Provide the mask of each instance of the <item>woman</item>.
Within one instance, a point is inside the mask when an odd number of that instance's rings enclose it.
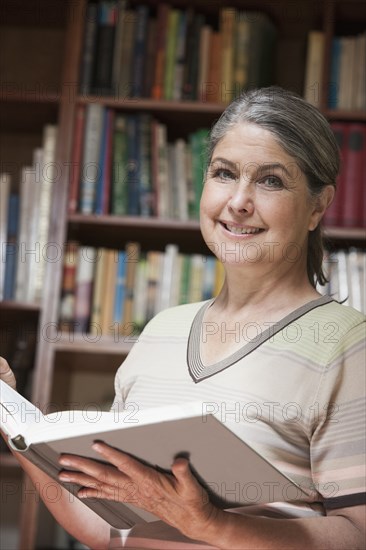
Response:
[[[282,502],[223,511],[202,497],[202,489],[183,458],[173,463],[171,475],[162,474],[103,444],[95,448],[112,467],[78,457],[63,456],[59,462],[65,467],[59,479],[79,482],[83,487],[78,496],[126,499],[132,482],[136,488],[134,503],[160,517],[163,522],[133,529],[124,544],[130,548],[261,548],[313,548],[352,549],[363,548],[365,538],[364,507],[364,459],[361,442],[365,429],[361,410],[364,388],[364,316],[317,293],[316,284],[325,282],[322,266],[323,253],[319,223],[333,197],[339,165],[337,145],[328,124],[316,109],[297,96],[275,87],[246,93],[230,105],[212,130],[208,166],[201,202],[201,231],[209,247],[224,264],[226,279],[220,294],[212,301],[164,310],[150,322],[117,374],[114,408],[134,403],[140,408],[197,400],[212,406],[215,413],[233,420],[231,429],[308,492],[302,501],[290,504]],[[77,538],[94,548],[109,547],[107,525],[84,510],[84,523],[78,530],[69,505],[52,512]],[[111,538],[110,547],[122,546],[119,533]]]

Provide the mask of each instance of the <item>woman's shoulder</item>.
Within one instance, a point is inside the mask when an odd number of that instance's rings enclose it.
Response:
[[[163,332],[166,334],[176,334],[181,336],[185,331],[189,332],[194,318],[200,309],[209,302],[209,300],[205,301],[179,305],[162,310],[153,317],[144,328],[144,335],[150,335]]]
[[[350,306],[341,303],[335,300],[333,300],[328,303],[323,305],[323,307],[317,308],[314,311],[314,316],[322,317],[326,316],[330,322],[335,322],[346,331],[352,328],[365,323],[366,317],[363,313]]]

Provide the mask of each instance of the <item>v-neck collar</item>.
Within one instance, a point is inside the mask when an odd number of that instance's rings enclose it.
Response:
[[[196,383],[214,375],[231,366],[249,354],[256,349],[267,340],[279,332],[285,327],[310,311],[320,306],[324,305],[333,301],[332,297],[326,296],[322,296],[305,304],[287,315],[278,322],[264,330],[260,335],[247,343],[238,350],[231,354],[227,357],[215,363],[206,366],[202,361],[200,352],[201,330],[203,320],[205,312],[212,304],[214,299],[207,302],[199,309],[193,320],[188,340],[187,355],[187,362],[190,375]]]

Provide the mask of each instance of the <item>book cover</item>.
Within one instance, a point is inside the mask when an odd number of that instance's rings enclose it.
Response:
[[[196,96],[199,101],[207,102],[207,88],[209,65],[209,53],[211,46],[212,29],[209,25],[205,24],[201,27],[200,36],[200,40],[199,61],[197,83],[197,92]]]
[[[155,18],[149,16],[147,30],[146,56],[146,60],[144,73],[143,80],[143,97],[148,98],[152,98],[152,91],[154,83],[154,78],[156,58],[157,26],[157,22]]]
[[[110,335],[114,333],[113,318],[115,299],[115,289],[117,277],[118,255],[118,250],[108,249],[105,252],[105,262],[106,262],[104,279],[102,307],[101,314],[101,331],[103,335]]]
[[[140,138],[140,119],[139,115],[126,115],[127,147],[127,190],[128,202],[127,213],[130,215],[140,215],[140,199],[141,193],[140,176],[141,172],[140,151],[140,147],[141,143]]]
[[[132,97],[138,98],[143,96],[143,89],[144,75],[146,68],[146,59],[147,33],[149,14],[149,8],[145,5],[140,5],[137,7],[136,18],[136,26],[134,35],[133,52],[132,90]]]
[[[89,328],[89,333],[100,337],[102,333],[102,312],[106,294],[106,279],[107,249],[103,248],[97,248],[96,261],[93,288],[91,302],[91,318]]]
[[[92,84],[94,69],[95,53],[96,47],[97,29],[98,7],[96,2],[88,2],[86,9],[86,13],[84,25],[84,35],[80,68],[80,94],[87,95],[91,93]]]
[[[117,252],[117,259],[116,276],[114,294],[113,321],[115,328],[116,333],[120,334],[122,330],[123,316],[123,311],[125,306],[126,294],[126,272],[127,266],[126,257],[126,253],[123,249]]]
[[[113,142],[112,167],[112,189],[111,212],[112,214],[120,216],[127,214],[127,138],[126,119],[125,115],[119,113],[115,116]]]
[[[61,331],[72,332],[73,330],[75,307],[76,278],[79,253],[79,244],[75,241],[70,241],[66,243],[63,260],[63,268],[59,316],[59,327]]]
[[[82,166],[82,157],[85,122],[85,105],[77,105],[75,112],[74,131],[72,149],[72,157],[69,178],[69,189],[68,210],[70,214],[74,213],[78,210],[80,174]]]
[[[140,256],[140,245],[136,242],[130,242],[126,244],[125,257],[125,292],[123,308],[121,314],[121,320],[122,324],[121,331],[122,334],[130,334],[133,321],[133,311],[134,301],[136,297],[134,292],[135,288],[137,269]]]
[[[178,456],[188,456],[196,476],[207,491],[214,504],[223,508],[237,507],[248,503],[244,491],[231,492],[228,499],[227,487],[244,486],[254,480],[259,487],[256,503],[303,499],[312,488],[302,489],[236,435],[230,422],[223,423],[216,417],[206,411],[204,403],[198,402],[139,410],[126,409],[122,411],[100,412],[97,422],[90,422],[81,411],[72,411],[73,422],[70,422],[70,411],[46,415],[2,381],[0,381],[1,397],[0,409],[1,427],[8,437],[9,443],[14,450],[21,453],[57,481],[61,467],[57,461],[62,453],[79,455],[99,460],[99,456],[92,448],[93,441],[100,440],[116,448],[120,448],[124,451],[150,465],[169,472],[174,458]],[[117,529],[129,528],[138,523],[157,521],[155,515],[137,508],[129,502],[122,503],[97,499],[82,499],[83,503],[91,508],[111,525]],[[66,482],[59,482],[76,497],[79,486]],[[21,412],[25,410],[34,412],[28,415],[29,425],[23,425]],[[150,441],[159,441],[159,445],[146,444]]]
[[[41,174],[43,163],[43,149],[39,147],[33,150],[33,162],[32,166],[26,166],[21,169],[21,200],[20,223],[20,230],[24,236],[20,237],[18,263],[16,291],[16,299],[20,301],[30,302],[35,302],[35,290],[37,275],[37,269],[40,258],[41,251],[38,239],[39,213],[40,211],[40,197],[42,182],[40,174]],[[23,190],[24,192],[24,201],[23,198]]]
[[[213,32],[211,38],[211,46],[209,54],[209,62],[208,75],[206,89],[206,96],[208,102],[218,103],[221,102],[221,69],[222,61],[221,57],[222,53],[222,37],[220,32]]]
[[[320,107],[320,96],[322,87],[323,67],[323,61],[325,37],[323,31],[309,31],[308,37],[307,52],[305,69],[304,98],[310,103],[317,107]]]
[[[133,60],[133,48],[137,17],[135,11],[128,8],[125,12],[124,24],[121,49],[122,48],[121,54],[118,87],[117,96],[120,100],[132,96],[132,82]]]
[[[0,300],[3,300],[4,287],[5,267],[5,255],[7,238],[8,216],[8,207],[11,183],[11,177],[9,173],[2,172],[0,175],[0,248],[1,252],[0,273]]]
[[[97,214],[108,214],[110,210],[111,181],[113,136],[114,120],[114,110],[107,107],[104,111],[103,130],[102,134],[100,151],[99,162],[98,178],[96,186],[96,198],[94,212]]]
[[[93,288],[94,274],[97,257],[97,251],[94,247],[80,246],[77,267],[75,283],[75,295],[74,322],[75,332],[84,334],[88,333],[92,305],[91,302]]]
[[[348,123],[338,122],[332,122],[331,126],[339,147],[341,161],[340,170],[337,178],[335,195],[333,201],[326,211],[323,218],[324,224],[327,226],[340,226],[342,223],[342,214],[345,195],[347,191],[346,172],[348,149],[348,139],[349,127]]]
[[[80,186],[80,212],[84,214],[92,214],[94,210],[97,184],[101,168],[99,162],[101,146],[103,127],[104,113],[105,109],[102,105],[95,103],[87,104],[83,149]]]
[[[341,43],[339,37],[333,37],[331,47],[330,74],[328,88],[328,107],[331,109],[336,109],[338,106],[339,83],[340,71],[340,55]]]
[[[3,299],[6,300],[13,300],[15,297],[15,289],[18,249],[18,241],[20,200],[18,195],[14,193],[10,193],[8,200],[7,219],[7,232],[4,250],[1,254],[5,254],[5,271],[4,276]]]
[[[94,72],[92,86],[92,92],[96,95],[102,96],[112,94],[113,90],[112,79],[112,75],[115,29],[116,29],[117,9],[114,2],[102,1],[98,5],[98,13],[96,35],[96,44],[95,55]]]
[[[156,33],[157,35],[156,54],[154,78],[154,82],[152,90],[152,98],[157,99],[162,99],[164,94],[164,80],[166,57],[167,35],[168,21],[170,9],[171,9],[169,5],[165,3],[158,3],[157,20],[157,29]]]
[[[221,100],[227,104],[236,96],[233,86],[234,51],[235,27],[235,21],[237,18],[237,10],[231,7],[224,7],[220,9],[219,19],[220,31],[222,35],[222,58],[221,73],[222,89]]]
[[[349,123],[347,141],[347,152],[344,177],[345,181],[345,192],[343,197],[342,214],[342,225],[346,227],[361,227],[363,220],[364,181],[364,174],[366,170],[365,158],[366,140],[366,124],[362,123]]]
[[[176,45],[174,66],[173,87],[173,94],[172,99],[180,101],[182,98],[183,80],[184,76],[185,54],[186,47],[187,27],[187,11],[179,10],[177,29],[177,40]]]
[[[56,167],[55,160],[58,130],[56,125],[46,124],[43,130],[42,146],[43,152],[39,175],[40,181],[39,209],[38,220],[38,232],[35,241],[40,250],[39,261],[33,264],[35,270],[34,289],[34,298],[37,303],[41,303],[47,260],[47,251],[51,209],[51,204],[53,187],[56,183]]]
[[[171,9],[168,15],[166,38],[166,55],[164,71],[164,80],[163,95],[164,99],[169,100],[173,99],[173,84],[176,55],[178,31],[179,11],[175,9]]]
[[[114,95],[118,98],[118,88],[120,76],[122,55],[122,50],[123,38],[125,33],[125,29],[126,13],[127,4],[126,0],[117,0],[116,11],[116,21],[114,41],[113,57],[112,66],[112,87]]]
[[[140,215],[147,217],[152,215],[154,204],[152,184],[152,176],[151,172],[152,168],[151,164],[152,162],[151,156],[152,154],[151,149],[152,145],[151,140],[152,123],[150,114],[146,113],[139,113],[139,132],[140,172],[139,176],[140,180]]]

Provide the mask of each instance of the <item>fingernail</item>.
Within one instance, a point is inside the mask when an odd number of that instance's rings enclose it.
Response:
[[[62,481],[70,481],[70,479],[69,475],[62,473],[60,474],[59,475],[59,479]]]
[[[102,452],[103,450],[102,446],[100,444],[96,443],[95,442],[92,446],[93,449],[98,452]]]
[[[66,458],[62,457],[60,457],[59,462],[61,464],[66,466],[70,466],[71,464],[70,460]]]

